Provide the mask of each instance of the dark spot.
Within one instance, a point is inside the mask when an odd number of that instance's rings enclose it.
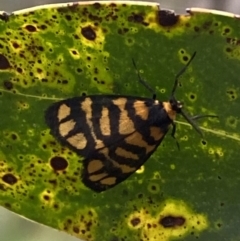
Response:
[[[41,31],[42,30],[48,29],[47,28],[47,26],[43,24],[40,26]]]
[[[229,30],[231,29],[227,28],[225,30],[224,28],[224,33],[227,34],[231,31]]]
[[[53,157],[50,161],[50,164],[52,168],[56,171],[63,170],[67,168],[68,164],[68,163],[64,158],[56,156],[57,157]]]
[[[218,176],[218,179],[221,180],[222,179],[221,176]]]
[[[194,29],[195,32],[199,32],[200,30],[201,29],[197,26],[195,26]]]
[[[77,68],[77,72],[80,73],[83,71],[81,68]]]
[[[48,80],[44,78],[43,77],[42,82],[48,82]]]
[[[5,12],[4,11],[1,15],[0,13],[0,18],[1,20],[6,22],[9,21],[10,14],[9,14]]]
[[[3,85],[5,89],[9,90],[13,89],[13,83],[11,81],[7,81],[7,80],[3,82]]]
[[[195,95],[193,94],[191,94],[190,97],[193,101],[195,99]]]
[[[134,43],[132,42],[134,41],[130,38],[126,40],[128,41],[127,42],[130,44]]]
[[[49,180],[49,182],[50,184],[57,185],[57,180],[53,179],[54,180]]]
[[[95,7],[95,9],[100,9],[101,8],[101,4],[97,2],[93,4],[93,7]]]
[[[118,33],[122,35],[128,32],[130,30],[127,28],[122,28],[118,30]]]
[[[59,207],[59,205],[58,204],[54,204],[53,208],[54,207],[56,209],[60,208]]]
[[[37,68],[37,71],[40,75],[43,71],[43,70],[39,68]]]
[[[133,22],[139,23],[143,23],[144,19],[144,18],[142,15],[138,14],[134,14],[136,13],[132,14],[132,15],[128,17],[128,21]]]
[[[37,30],[35,26],[31,25],[27,25],[26,27],[25,25],[25,29],[29,31],[30,32],[36,32]]]
[[[97,21],[93,24],[96,26],[100,25],[98,23],[98,22],[102,22],[102,18],[98,16],[90,14],[89,13],[88,17],[91,21],[92,19],[92,22]],[[104,33],[104,29],[102,29],[103,31]]]
[[[78,227],[73,227],[73,231],[76,233],[80,233],[78,232],[80,231]]]
[[[89,231],[92,225],[92,222],[90,221],[86,223],[86,226]]]
[[[133,218],[131,221],[132,226],[134,227],[138,225],[141,221],[140,218]]]
[[[62,80],[62,84],[68,84],[68,80]]]
[[[72,224],[72,220],[71,219],[67,219],[67,223],[70,224]]]
[[[169,228],[178,226],[182,226],[185,222],[186,221],[185,218],[181,217],[167,216],[165,217],[160,219],[159,223],[165,228]]]
[[[226,50],[226,52],[231,52],[233,50],[231,48],[227,47]]]
[[[43,196],[44,200],[49,201],[50,199],[51,198],[47,195],[45,195]]]
[[[208,143],[204,140],[202,140],[202,145],[206,145]]]
[[[208,21],[204,23],[203,23],[202,27],[204,27],[202,28],[206,30],[209,29],[211,27],[212,23],[212,21]]]
[[[75,50],[73,50],[71,51],[73,55],[77,55],[77,51]]]
[[[19,48],[20,46],[17,42],[13,42],[12,45],[15,49]]]
[[[7,58],[2,54],[0,54],[0,69],[7,69],[11,67],[9,62]]]
[[[186,62],[190,61],[188,60],[190,59],[186,56],[183,56],[183,60]]]
[[[11,204],[9,203],[5,203],[4,205],[7,209],[11,209]]]
[[[13,174],[9,173],[7,174],[5,174],[2,178],[3,181],[11,185],[15,184],[17,181],[17,179]]]
[[[87,56],[87,60],[90,61],[91,59],[91,57],[89,56]]]
[[[86,96],[86,93],[84,92],[82,92],[82,96]]]
[[[139,200],[140,199],[143,198],[143,194],[141,193],[139,194],[138,195]]]
[[[114,3],[111,3],[109,6],[112,8],[116,8],[118,6]]]
[[[177,23],[179,19],[179,15],[176,15],[173,11],[167,10],[160,10],[158,16],[158,20],[160,25],[164,27],[172,26],[176,24]]]
[[[72,19],[71,15],[66,15],[65,18],[69,21],[73,20]]]
[[[226,38],[226,42],[230,44],[231,42],[231,38],[227,37],[229,38]]]
[[[92,41],[96,39],[96,34],[94,30],[93,30],[91,26],[88,26],[81,29],[81,34],[87,39]]]
[[[16,69],[18,73],[22,74],[21,73],[23,72],[22,68],[18,67],[16,68],[18,69]]]
[[[155,185],[151,185],[151,189],[152,191],[156,191],[157,189]]]
[[[223,226],[221,225],[223,224],[219,223],[216,225],[220,228]]]
[[[98,68],[95,67],[94,69],[94,73],[97,74],[99,73]]]
[[[17,139],[17,135],[16,134],[12,134],[11,136],[12,140],[16,140]]]
[[[40,51],[44,51],[44,48],[42,46],[38,46],[37,49]]]

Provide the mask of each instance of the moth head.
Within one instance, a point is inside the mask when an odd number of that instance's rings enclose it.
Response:
[[[182,112],[183,104],[181,101],[177,101],[174,96],[172,96],[169,101],[170,104],[173,111],[177,112],[175,113],[180,113]]]

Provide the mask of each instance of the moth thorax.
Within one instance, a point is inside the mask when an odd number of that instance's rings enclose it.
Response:
[[[172,108],[172,104],[169,102],[163,102],[163,107],[167,113],[169,118],[172,120],[175,120],[177,111]]]

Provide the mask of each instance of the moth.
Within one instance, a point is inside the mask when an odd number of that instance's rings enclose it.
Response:
[[[201,135],[201,131],[193,120],[204,117],[216,117],[210,115],[198,116],[191,118],[182,111],[183,106],[181,102],[176,100],[174,95],[177,88],[180,74],[182,75],[196,54],[195,52],[185,66],[176,76],[174,84],[169,101],[163,102],[156,100],[156,96],[154,93],[152,98],[147,98],[130,96],[108,95],[93,95],[69,98],[52,104],[45,112],[45,119],[48,126],[50,127],[51,133],[61,144],[67,146],[79,155],[83,157],[83,170],[81,174],[82,180],[85,185],[96,192],[101,192],[113,187],[126,179],[143,165],[146,161],[154,152],[160,144],[171,126],[173,138],[177,127],[174,122],[177,114],[181,114],[193,127]],[[132,62],[137,71],[139,82],[152,92],[153,91],[141,77],[134,61]]]

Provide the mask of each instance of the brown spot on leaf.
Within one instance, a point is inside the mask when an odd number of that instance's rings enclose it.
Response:
[[[164,27],[170,27],[174,25],[178,22],[179,18],[179,15],[176,15],[173,11],[167,10],[160,10],[158,16],[158,20],[160,25]]]
[[[18,69],[16,69],[19,74],[20,72],[20,75],[23,71],[23,69],[19,67],[16,68]]]
[[[92,27],[90,26],[86,26],[88,27],[85,27],[81,29],[81,34],[87,39],[92,41],[96,39],[96,34]]]
[[[17,182],[17,178],[12,174],[10,173],[5,174],[2,178],[2,180],[8,184],[12,185],[16,183]]]
[[[122,35],[128,32],[130,30],[127,28],[120,28],[118,31],[118,33]]]
[[[232,52],[232,49],[228,47],[226,48],[226,52]]]
[[[7,69],[11,67],[9,62],[7,58],[2,54],[0,54],[0,69]]]
[[[17,135],[13,133],[11,136],[12,140],[16,140],[17,139]]]
[[[20,46],[17,42],[13,42],[12,45],[15,49],[19,48]]]
[[[140,218],[136,217],[137,218],[133,218],[131,221],[132,226],[134,227],[138,225],[141,221]]]
[[[195,32],[199,32],[200,30],[201,29],[197,26],[195,26],[194,29]]]
[[[31,25],[26,25],[25,28],[27,30],[30,32],[36,32],[37,30],[35,26]]]
[[[53,157],[50,161],[50,164],[52,168],[56,171],[58,171],[66,169],[68,165],[68,163],[64,158],[56,156],[57,157]]]
[[[93,4],[93,7],[97,8],[95,9],[100,9],[101,8],[101,4],[97,2]]]
[[[4,205],[7,209],[11,209],[11,204],[9,203],[5,203]]]
[[[76,233],[79,233],[80,231],[78,227],[73,227],[73,231]]]
[[[67,15],[65,16],[66,20],[71,21],[72,19],[71,15]]]
[[[203,28],[203,29],[207,30],[211,27],[212,23],[212,21],[207,21],[205,22],[204,22],[202,26]]]
[[[186,221],[185,218],[181,217],[167,216],[165,217],[160,219],[159,223],[165,228],[169,228],[178,226],[182,226],[185,222]]]
[[[49,201],[50,199],[51,198],[47,195],[45,195],[43,196],[44,200]]]
[[[3,82],[3,85],[5,89],[10,90],[13,88],[13,85],[11,81],[7,81],[7,80]]]
[[[1,20],[6,22],[9,21],[10,14],[9,14],[5,12],[4,11],[1,15],[0,13],[0,18]]]
[[[189,60],[188,56],[183,56],[183,60],[186,62],[190,61]]]
[[[140,14],[133,13],[132,15],[128,17],[128,21],[138,23],[140,23],[146,26],[150,25],[149,24],[145,22],[144,21],[144,16]]]

